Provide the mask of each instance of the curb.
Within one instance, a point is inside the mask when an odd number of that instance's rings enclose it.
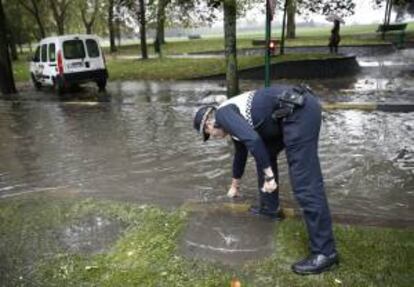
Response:
[[[327,111],[336,110],[353,110],[372,111],[395,112],[404,112],[402,113],[414,112],[414,103],[378,103],[368,102],[364,103],[346,102],[338,102],[334,103],[322,103],[322,109]]]

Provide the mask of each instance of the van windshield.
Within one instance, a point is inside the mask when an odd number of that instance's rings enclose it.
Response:
[[[65,59],[80,59],[85,58],[85,51],[84,47],[83,42],[82,40],[68,40],[63,42],[63,50]]]

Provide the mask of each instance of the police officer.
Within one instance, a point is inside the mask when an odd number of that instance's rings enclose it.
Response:
[[[292,270],[299,274],[317,274],[328,270],[339,262],[334,240],[330,213],[325,193],[322,175],[318,155],[318,143],[321,120],[321,108],[317,99],[311,90],[304,86],[279,85],[245,93],[227,100],[218,106],[204,106],[197,111],[194,118],[194,127],[202,136],[205,142],[211,137],[219,139],[231,135],[235,149],[233,164],[233,175],[230,193],[238,194],[239,183],[245,168],[248,153],[252,154],[256,162],[259,190],[259,206],[250,208],[252,213],[262,215],[276,220],[280,219],[279,210],[277,154],[285,148],[289,169],[290,181],[294,194],[302,209],[309,236],[311,254],[306,258],[292,265]]]

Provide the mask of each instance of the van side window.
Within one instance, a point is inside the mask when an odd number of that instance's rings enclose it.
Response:
[[[52,43],[50,44],[49,45],[49,61],[51,62],[55,62],[56,60],[56,52],[55,45],[56,44]]]
[[[40,47],[39,45],[36,49],[35,53],[33,57],[33,62],[39,62],[40,60]]]
[[[43,62],[47,62],[47,44],[43,44],[45,45],[42,45],[41,52],[41,61]]]
[[[86,42],[87,49],[89,57],[91,58],[95,58],[100,56],[99,48],[97,42],[95,40],[91,39],[87,39]]]
[[[68,40],[63,42],[63,50],[65,59],[81,59],[85,58],[85,51],[83,41],[81,40],[75,39],[77,40]]]

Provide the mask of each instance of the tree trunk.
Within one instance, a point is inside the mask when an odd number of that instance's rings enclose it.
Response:
[[[296,9],[296,0],[288,0],[287,15],[287,38],[290,39],[294,39],[296,36],[296,25],[295,21]]]
[[[120,48],[121,44],[121,23],[120,19],[117,19],[116,22],[116,35],[118,48]]]
[[[144,0],[139,0],[139,14],[140,32],[141,52],[142,59],[148,59],[147,45],[146,42],[146,22],[145,9],[145,5]]]
[[[158,2],[157,13],[156,22],[157,20],[156,29],[156,35],[154,43],[154,49],[156,53],[161,54],[161,45],[166,43],[165,42],[164,32],[165,20],[165,9],[169,2],[169,0],[159,0]]]
[[[18,56],[17,47],[14,37],[11,35],[10,34],[9,41],[10,41],[9,44],[11,55],[11,57],[12,61],[16,61],[18,60]]]
[[[86,30],[86,34],[92,34],[92,23],[87,23],[89,24],[85,25]]]
[[[58,2],[54,0],[51,0],[50,2],[52,13],[53,11],[53,18],[55,21],[57,27],[57,31],[58,35],[64,35],[64,30],[66,7],[67,7],[65,2]]]
[[[38,40],[45,38],[46,38],[46,34],[45,29],[42,22],[40,18],[40,16],[38,13],[35,17],[39,27],[40,39]]]
[[[12,62],[18,60],[18,55],[17,51],[16,38],[14,31],[11,30],[11,26],[6,22],[6,18],[5,20],[5,24],[7,28],[8,33],[7,34],[8,45],[10,50]]]
[[[39,27],[39,29],[40,39],[38,34],[34,36],[39,40],[46,37],[46,34],[43,23],[42,22],[40,17],[40,13],[38,8],[36,0],[32,0],[30,1],[32,4],[32,8],[27,2],[27,0],[19,0],[19,2],[27,11],[33,15]]]
[[[113,14],[114,4],[114,0],[109,0],[108,11],[108,26],[110,41],[110,52],[112,53],[117,51],[117,49],[115,43],[115,37],[113,21]]]
[[[230,97],[236,96],[239,92],[238,70],[237,61],[236,36],[236,0],[223,0],[224,18],[224,23],[225,45],[226,70],[227,92],[227,96]]]
[[[64,29],[64,20],[62,19],[60,19],[57,21],[58,35],[63,35],[65,34]]]
[[[0,0],[0,87],[1,93],[5,94],[9,94],[16,93],[16,90],[14,80],[13,73],[8,47],[6,22],[2,4],[2,1]]]

